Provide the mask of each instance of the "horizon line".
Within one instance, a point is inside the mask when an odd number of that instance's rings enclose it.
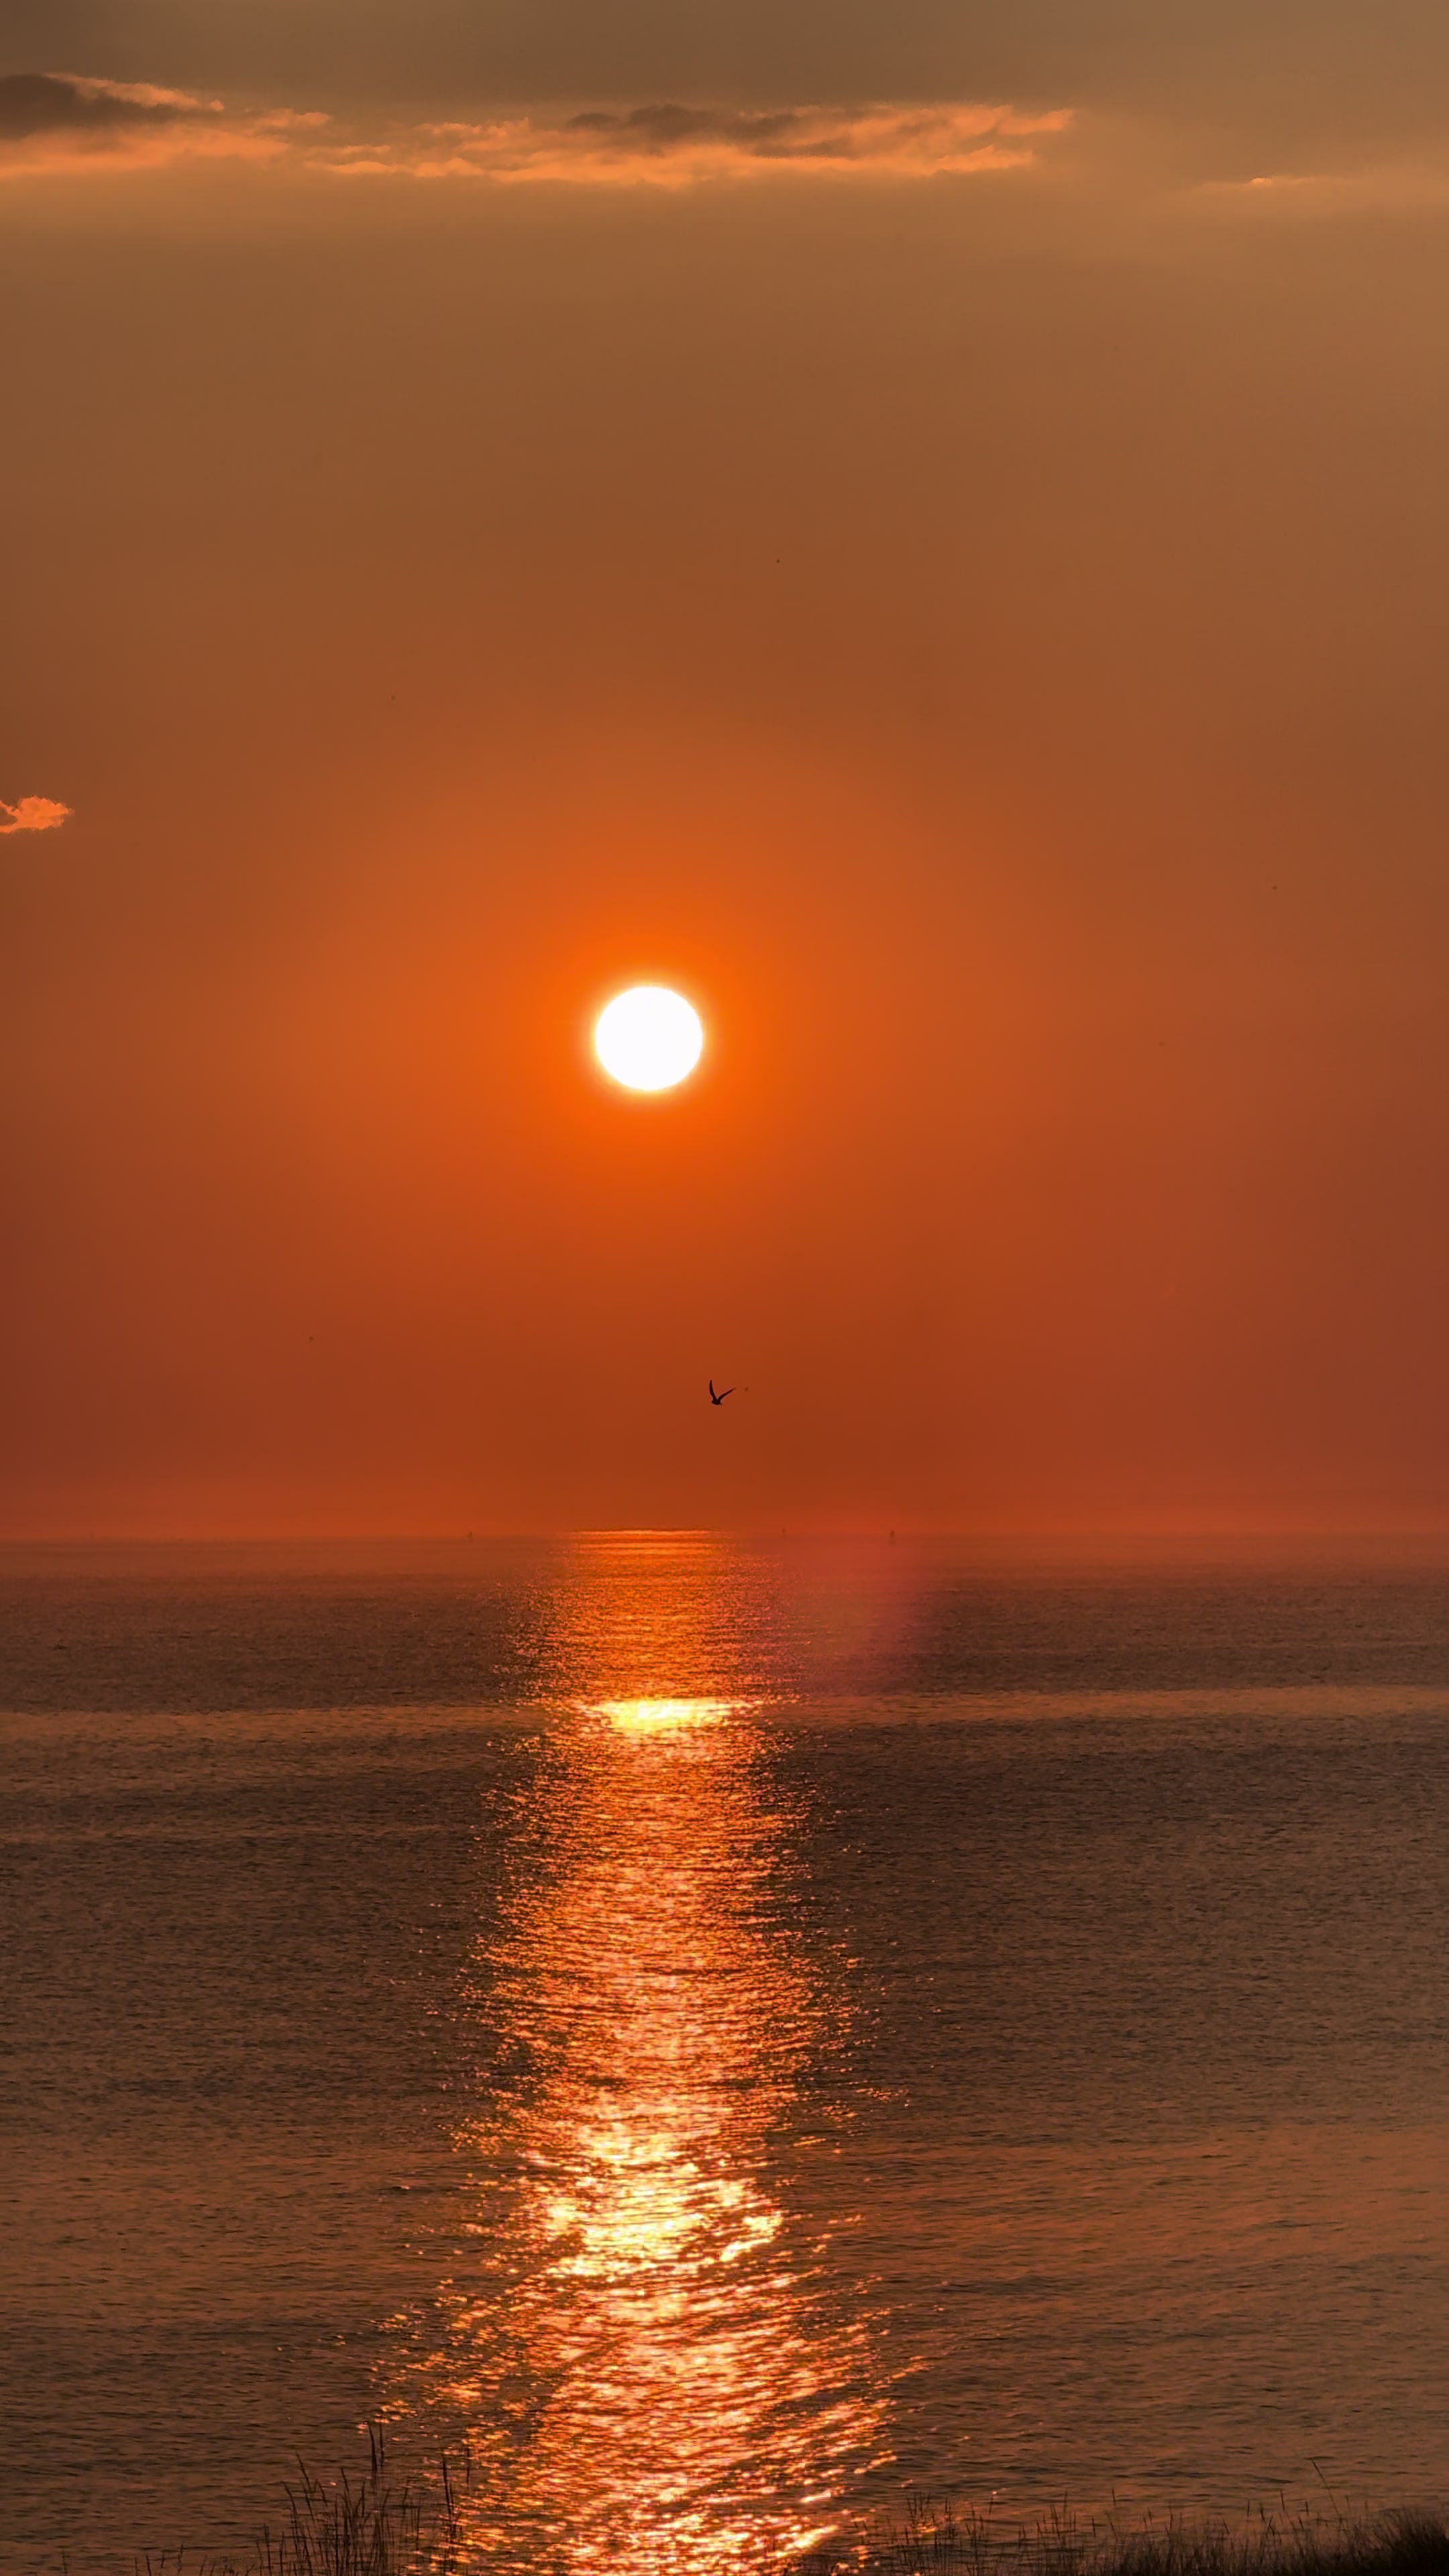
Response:
[[[67,1547],[416,1546],[499,1544],[565,1544],[592,1539],[720,1539],[776,1544],[780,1542],[913,1544],[954,1542],[998,1545],[1246,1543],[1399,1544],[1435,1542],[1449,1546],[1449,1523],[1198,1523],[1167,1526],[1132,1524],[971,1525],[912,1527],[873,1521],[844,1527],[679,1522],[583,1524],[536,1528],[460,1527],[347,1530],[124,1531],[99,1529],[0,1533],[0,1550]]]

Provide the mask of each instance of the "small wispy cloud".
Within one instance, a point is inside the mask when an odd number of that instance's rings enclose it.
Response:
[[[566,115],[519,115],[481,121],[431,121],[347,130],[319,111],[237,112],[186,92],[51,73],[0,75],[0,169],[13,172],[141,167],[197,155],[290,161],[359,179],[376,176],[620,186],[686,186],[702,180],[757,177],[765,173],[930,175],[1018,169],[1034,161],[1041,140],[1059,134],[1072,122],[1069,109],[1032,112],[981,102],[739,108],[671,102],[583,108]]]
[[[25,796],[12,806],[0,799],[0,835],[22,832],[39,832],[57,828],[70,816],[72,809],[58,801],[40,796]]]
[[[1281,211],[1309,217],[1358,212],[1415,213],[1428,208],[1449,204],[1449,159],[1421,159],[1335,171],[1267,172],[1244,179],[1204,182],[1193,192],[1200,201],[1226,212]]]
[[[300,136],[309,137],[331,120],[319,113],[234,114],[221,101],[149,84],[131,84],[78,75],[32,72],[0,75],[0,171],[27,172],[155,165],[183,157],[202,155],[272,159],[286,152]]]
[[[203,102],[184,93],[144,84],[123,84],[101,79],[38,73],[0,74],[0,138],[12,142],[60,132],[108,136],[125,127],[166,125],[223,112],[219,102]]]

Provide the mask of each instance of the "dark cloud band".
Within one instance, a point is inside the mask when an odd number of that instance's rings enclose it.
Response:
[[[0,145],[11,168],[37,170],[223,154],[271,160],[284,156],[345,174],[400,173],[421,177],[621,184],[743,175],[777,169],[929,175],[936,172],[1018,168],[1033,159],[1037,139],[1060,133],[1071,121],[1067,110],[1025,113],[1004,105],[965,101],[820,106],[797,104],[755,109],[665,101],[626,108],[587,109],[559,118],[514,113],[485,120],[338,126],[326,113],[286,109],[239,114],[182,93],[37,72],[0,77]]]

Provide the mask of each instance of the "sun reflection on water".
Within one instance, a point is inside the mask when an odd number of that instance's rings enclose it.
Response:
[[[844,2042],[844,2004],[812,1933],[794,1810],[773,1769],[756,1702],[644,1690],[555,1710],[543,1735],[536,1772],[508,1818],[508,1892],[476,1951],[470,2005],[487,2052],[474,2106],[457,2131],[470,2211],[440,2303],[444,2334],[416,2363],[405,2403],[462,2412],[476,2469],[464,2512],[471,2562],[504,2569],[720,2571],[772,2566],[832,2526],[880,2436],[868,2316],[832,2256],[851,2219],[836,2176],[841,2140],[826,2103],[828,2070]],[[669,1679],[677,1669],[682,1607],[669,1598]]]
[[[716,1725],[743,1711],[747,1703],[722,1699],[641,1698],[583,1704],[583,1713],[605,1719],[612,1726],[626,1734],[650,1734],[686,1731]]]

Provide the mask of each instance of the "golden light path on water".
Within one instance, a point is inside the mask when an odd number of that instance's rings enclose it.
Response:
[[[468,2564],[510,2569],[637,2570],[644,2576],[773,2567],[836,2527],[858,2475],[881,2456],[882,2404],[874,2390],[868,2302],[849,2281],[849,2208],[831,2179],[841,2142],[818,2098],[845,2011],[830,1963],[812,1948],[789,1801],[772,1777],[763,1730],[742,1698],[632,1694],[551,1711],[535,1773],[505,1819],[510,1868],[505,1900],[475,1955],[471,2006],[491,2042],[491,2063],[457,2141],[469,2175],[465,2251],[442,2290],[443,2333],[395,2393],[408,2411],[446,2409],[466,2428],[474,2471],[462,2508]]]

